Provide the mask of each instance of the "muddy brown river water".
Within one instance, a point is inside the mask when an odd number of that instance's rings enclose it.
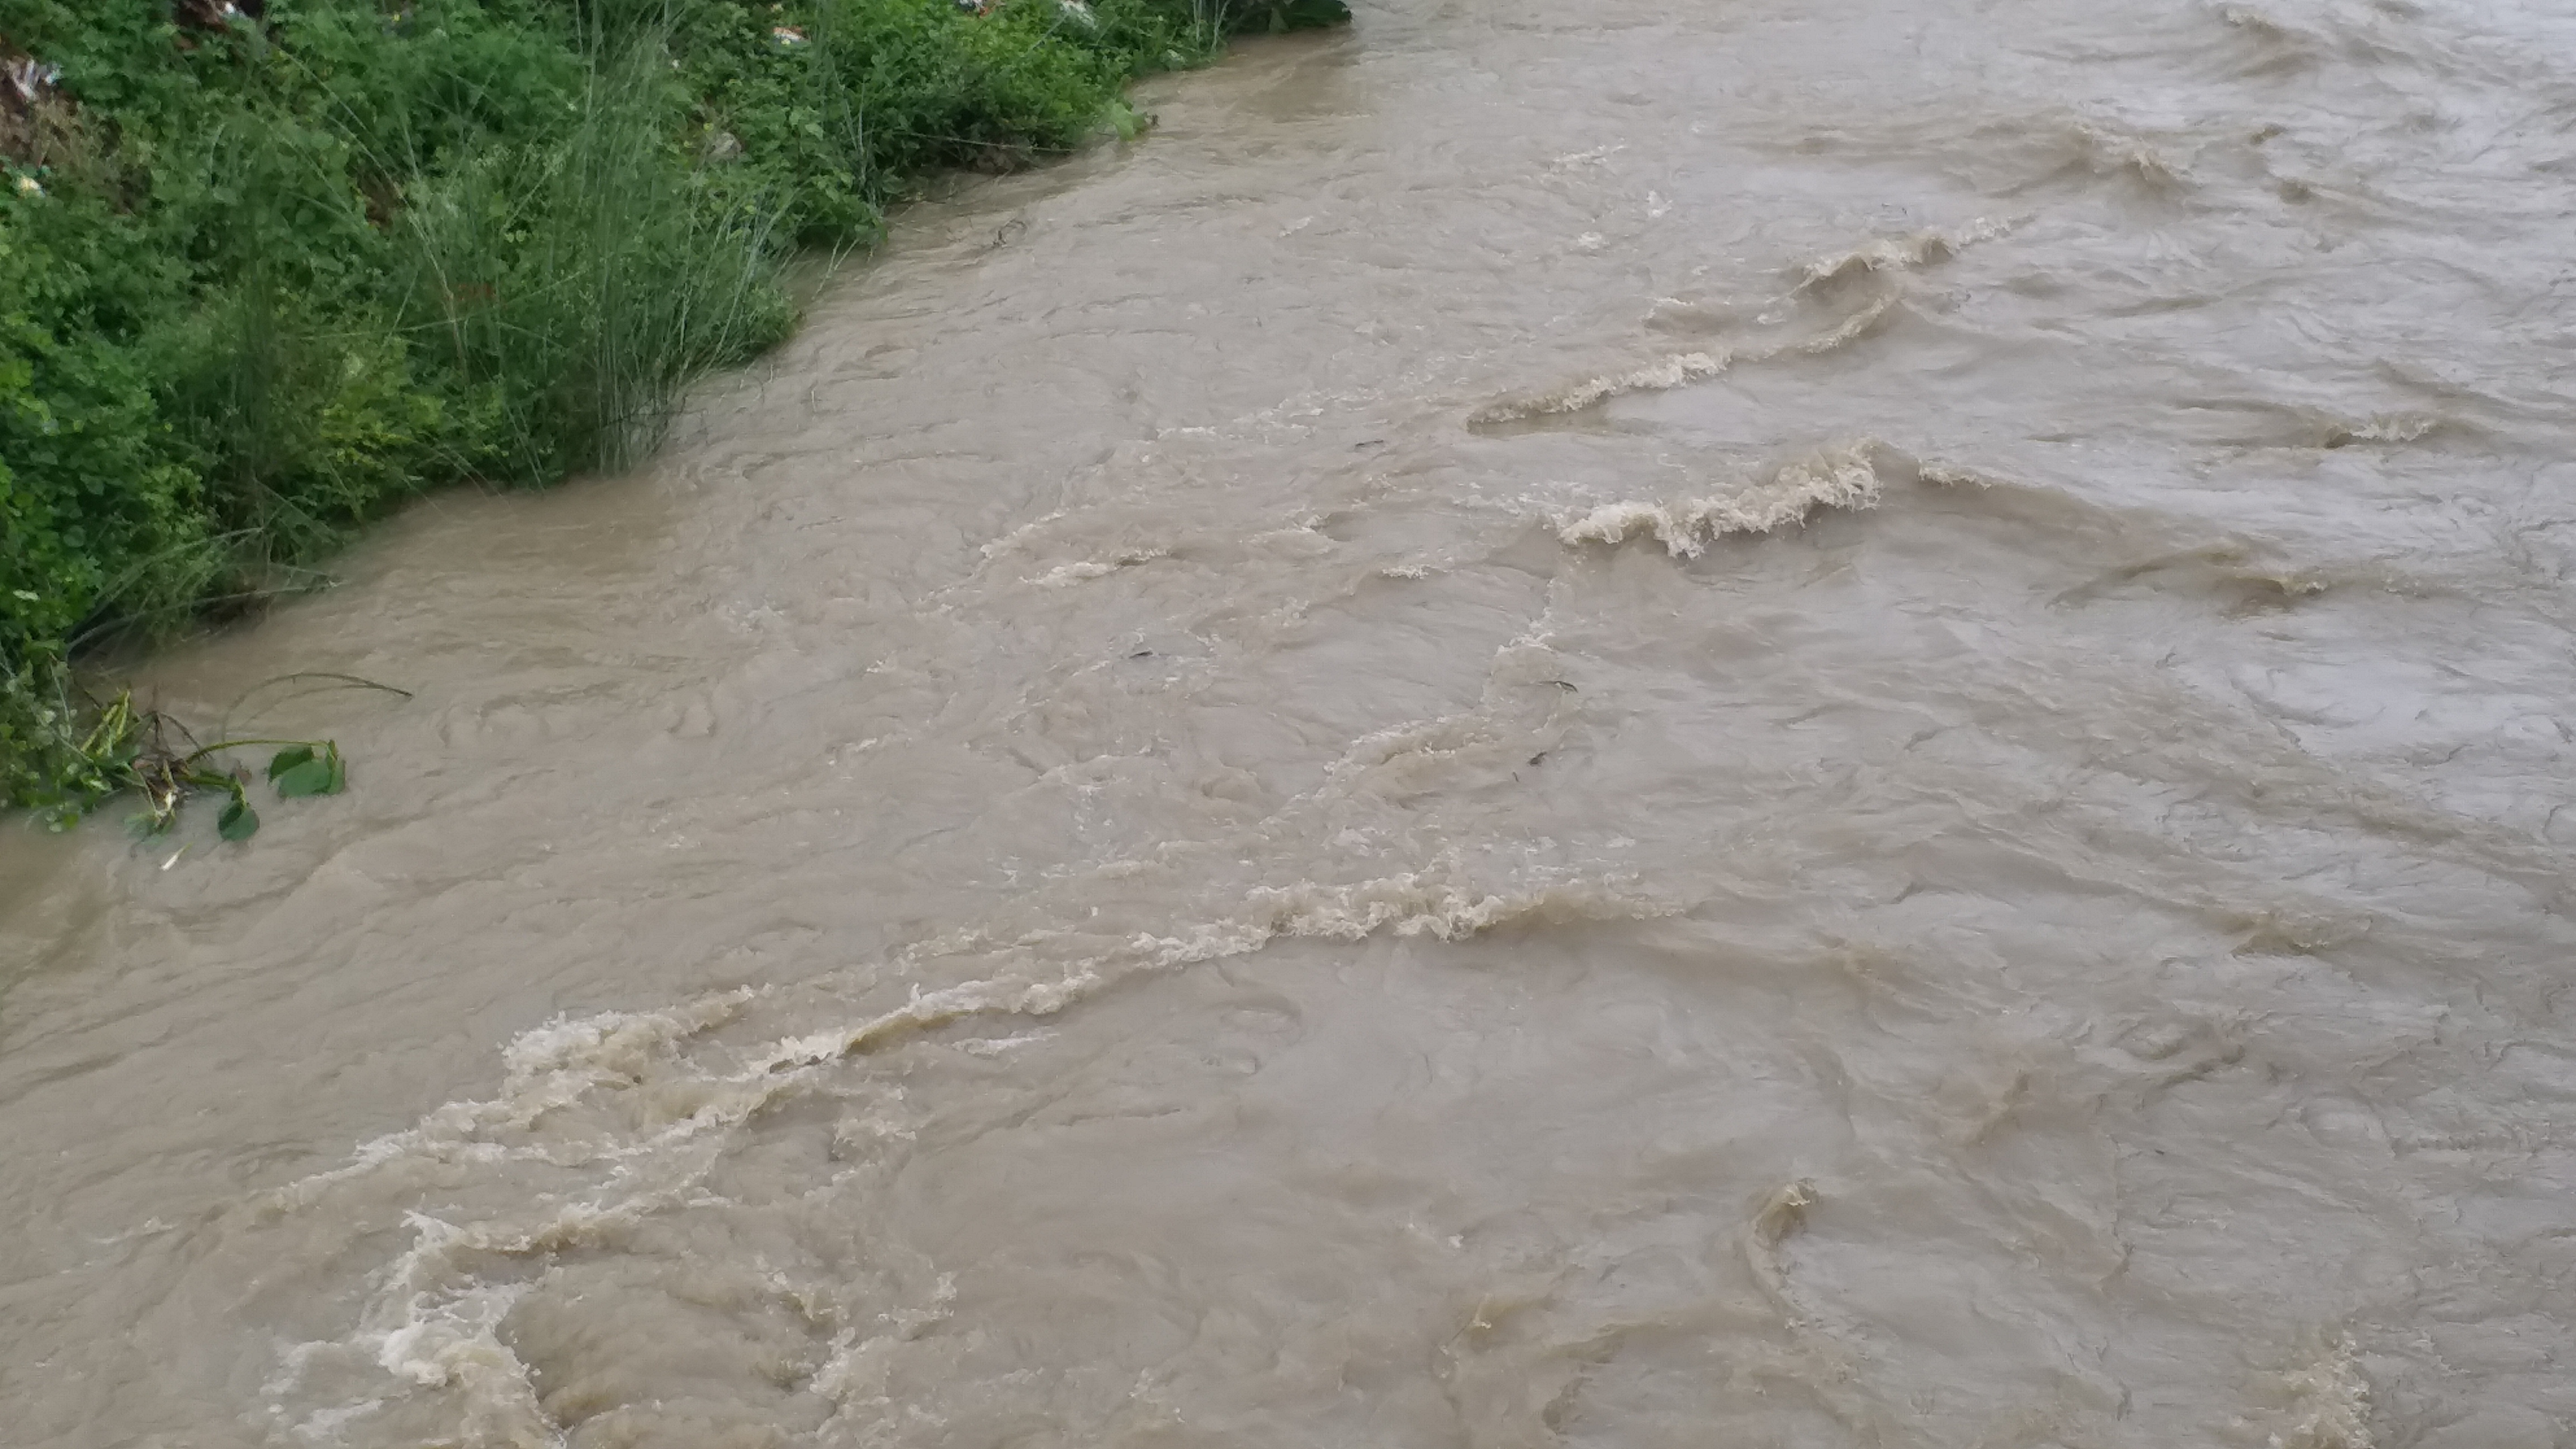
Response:
[[[416,691],[252,701],[234,726],[334,734],[353,760],[351,794],[274,809],[257,840],[0,837],[0,1444],[671,1449],[1051,1445],[2527,1449],[2576,1444],[2576,335],[2576,14],[2554,0],[1600,0],[1379,0],[1348,34],[1249,46],[1222,67],[1149,86],[1155,134],[921,209],[769,365],[718,387],[652,467],[542,496],[432,500],[362,545],[341,588],[156,665],[159,698],[211,713],[247,679],[344,669]]]

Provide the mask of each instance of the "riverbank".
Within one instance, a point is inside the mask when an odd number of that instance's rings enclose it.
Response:
[[[129,784],[144,731],[81,695],[72,668],[86,650],[151,642],[321,581],[317,567],[357,529],[404,500],[443,486],[527,487],[629,462],[653,446],[679,392],[698,374],[752,357],[795,325],[782,269],[797,252],[871,245],[889,205],[938,171],[1018,169],[1141,122],[1120,97],[1138,75],[1204,62],[1236,31],[1326,25],[1348,17],[1338,0],[793,0],[417,0],[391,9],[377,0],[123,0],[106,5],[0,0],[0,524],[0,802],[70,818]]]

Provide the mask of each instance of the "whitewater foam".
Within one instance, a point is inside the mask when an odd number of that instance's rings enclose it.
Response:
[[[1873,438],[1837,444],[1783,467],[1768,480],[1724,495],[1669,501],[1622,500],[1559,519],[1556,533],[1564,543],[1617,545],[1638,534],[1650,534],[1675,557],[1696,557],[1717,539],[1730,535],[1771,532],[1803,521],[1819,507],[1865,509],[1876,505],[1883,493],[1875,459],[1883,445]]]
[[[1105,560],[1085,560],[1062,563],[1042,574],[1027,578],[1023,582],[1042,588],[1061,588],[1104,577],[1128,568],[1168,556],[1169,551],[1161,547],[1127,551]]]
[[[1733,359],[1726,353],[1694,352],[1672,355],[1638,368],[1594,377],[1556,390],[1503,399],[1476,410],[1469,418],[1470,425],[1485,426],[1586,410],[1616,397],[1639,392],[1667,391],[1716,377],[1725,371]]]
[[[1039,979],[992,977],[914,992],[901,1006],[841,1025],[778,1037],[765,1046],[703,1062],[684,1050],[690,1040],[734,1019],[766,993],[737,989],[661,1011],[558,1018],[524,1033],[503,1050],[508,1082],[495,1099],[450,1104],[426,1115],[414,1129],[363,1145],[348,1166],[305,1179],[270,1199],[278,1211],[306,1207],[354,1176],[402,1159],[472,1168],[535,1155],[560,1168],[605,1162],[595,1199],[538,1199],[542,1216],[524,1227],[496,1219],[453,1222],[421,1210],[405,1214],[412,1243],[377,1275],[350,1345],[400,1385],[457,1394],[467,1443],[556,1449],[567,1441],[541,1404],[530,1370],[503,1339],[502,1327],[530,1284],[487,1281],[467,1265],[469,1258],[528,1260],[598,1240],[604,1231],[707,1200],[701,1186],[725,1150],[723,1133],[788,1095],[812,1089],[833,1066],[944,1025],[979,1017],[1049,1018],[1124,978],[1250,954],[1286,937],[1358,941],[1380,933],[1454,941],[1519,923],[1646,918],[1670,908],[1610,884],[1551,880],[1516,889],[1479,889],[1446,857],[1426,869],[1342,884],[1302,881],[1248,892],[1236,912],[1166,935],[1142,932]],[[597,1093],[629,1091],[648,1081],[692,1109],[622,1142],[588,1144],[576,1154],[488,1140],[485,1133],[533,1131],[543,1116]],[[867,1344],[853,1336],[838,1344],[829,1384],[846,1393]],[[1006,958],[1074,937],[1036,931],[1001,952]],[[319,1344],[286,1349],[290,1383]],[[1041,1039],[1021,1032],[987,1044],[995,1053]],[[956,951],[987,943],[977,935],[932,943]],[[373,1411],[380,1397],[338,1406],[350,1413]],[[909,954],[914,961],[949,952],[925,948]]]
[[[2369,1386],[2358,1365],[2356,1345],[2347,1334],[2334,1338],[2314,1360],[2282,1377],[2293,1398],[2288,1425],[2269,1436],[2269,1449],[2373,1449],[2376,1441],[2369,1427]]]

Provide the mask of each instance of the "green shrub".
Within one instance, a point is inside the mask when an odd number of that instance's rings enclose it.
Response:
[[[941,167],[1008,168],[1067,151],[1105,123],[1132,126],[1119,91],[1141,72],[1205,60],[1228,34],[1346,20],[1340,0],[1003,0],[978,12],[936,0],[271,0],[220,23],[209,0],[0,0],[0,57],[59,68],[24,105],[0,105],[0,740],[0,803],[70,810],[138,780],[131,712],[88,706],[72,680],[80,649],[116,637],[148,642],[299,583],[352,529],[423,489],[459,483],[540,486],[579,469],[622,467],[655,443],[680,391],[700,372],[747,359],[793,325],[781,269],[795,248],[861,246],[879,236],[885,208]]]

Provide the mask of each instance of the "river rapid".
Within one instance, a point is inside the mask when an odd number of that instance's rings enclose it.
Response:
[[[5,833],[0,870],[0,1441],[12,1446],[749,1449],[796,1445],[1957,1446],[2537,1449],[2576,1444],[2576,734],[2576,14],[2549,0],[1600,0],[1379,0],[1349,33],[1267,42],[1144,91],[1155,133],[918,209],[772,362],[715,387],[651,467],[537,496],[427,501],[350,556],[344,587],[156,664],[156,697],[212,719],[247,681],[324,668],[400,683],[417,697],[270,690],[233,727],[336,736],[353,764],[349,795],[273,806],[255,842]]]

